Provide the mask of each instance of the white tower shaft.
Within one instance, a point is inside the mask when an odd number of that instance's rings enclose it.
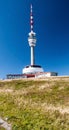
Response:
[[[35,64],[34,53],[34,48],[35,47],[31,46],[31,65],[34,65]]]

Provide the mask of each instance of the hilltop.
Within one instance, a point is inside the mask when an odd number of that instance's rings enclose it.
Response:
[[[40,79],[26,79],[12,80],[0,81],[0,118],[4,119],[5,120],[12,125],[12,130],[59,130],[69,130],[69,77],[48,77],[50,78]]]

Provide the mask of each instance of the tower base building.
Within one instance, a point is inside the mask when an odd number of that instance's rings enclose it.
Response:
[[[26,66],[22,71],[23,74],[35,74],[39,72],[44,72],[43,68],[41,66],[37,65],[28,65],[30,66]]]

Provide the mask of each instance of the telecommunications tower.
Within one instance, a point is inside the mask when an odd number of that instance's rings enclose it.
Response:
[[[29,34],[28,35],[28,41],[31,51],[31,64],[27,66],[24,68],[23,67],[22,73],[25,74],[32,74],[40,72],[43,72],[43,68],[39,65],[36,65],[35,62],[35,58],[34,49],[36,45],[36,34],[33,30],[34,19],[33,16],[33,9],[31,4],[30,11],[30,24],[31,30]]]
[[[34,65],[35,63],[35,59],[34,55],[35,57],[34,52],[34,48],[36,44],[36,34],[33,30],[33,21],[34,23],[33,18],[32,5],[31,6],[31,11],[30,16],[30,20],[31,32],[30,31],[28,39],[29,45],[31,48],[31,65]]]

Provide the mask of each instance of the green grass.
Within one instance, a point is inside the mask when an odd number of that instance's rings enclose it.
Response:
[[[55,79],[37,80],[16,80],[0,82],[0,117],[4,119],[4,121],[7,117],[7,122],[12,124],[12,130],[59,130],[69,130],[69,109],[69,77],[66,81],[66,78],[59,78],[59,81],[58,79],[54,80]]]

